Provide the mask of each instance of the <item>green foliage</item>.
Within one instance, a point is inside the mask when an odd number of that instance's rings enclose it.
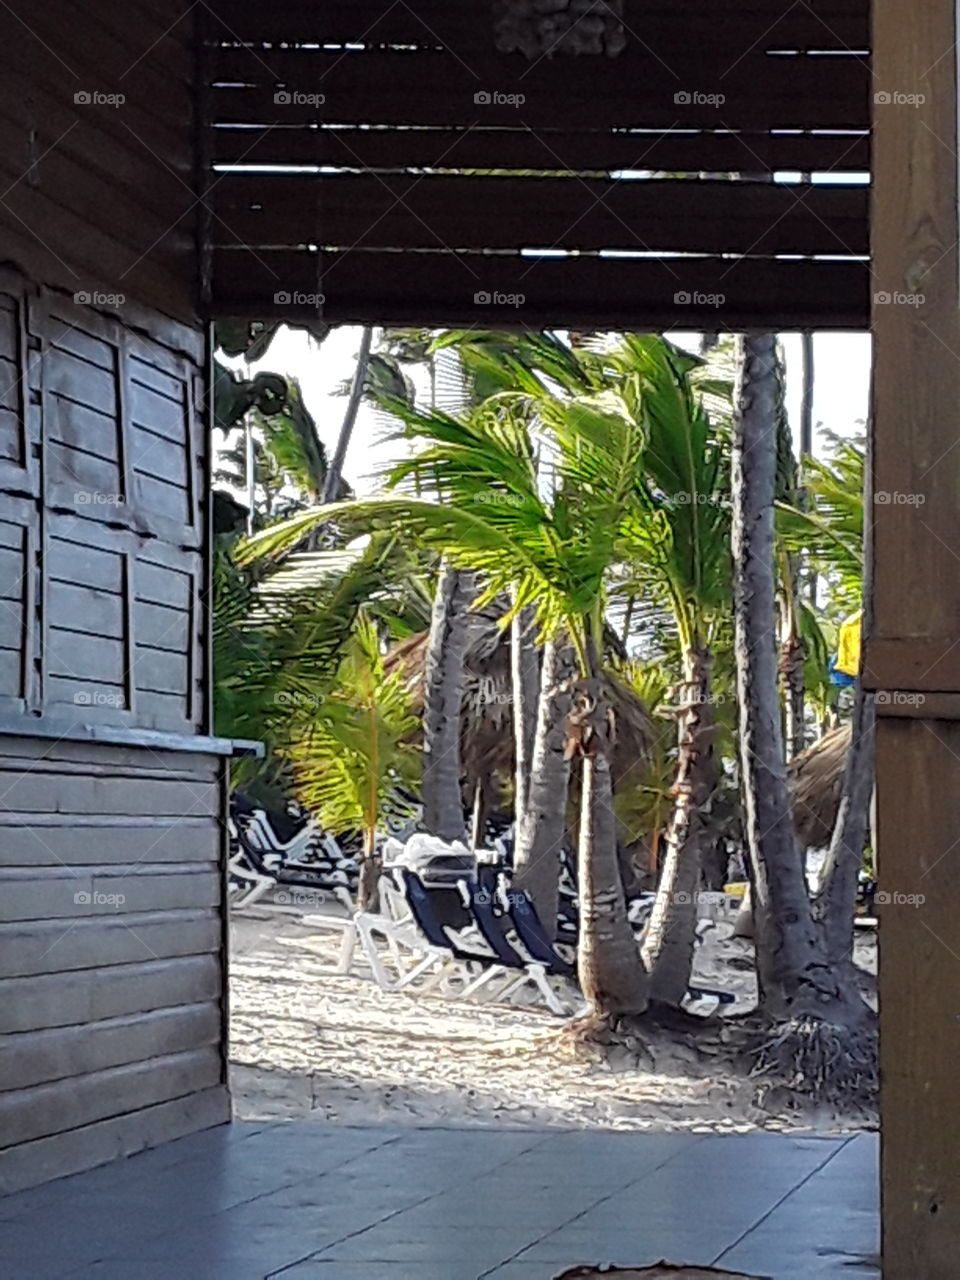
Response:
[[[349,640],[336,678],[314,716],[308,722],[298,721],[295,735],[284,751],[292,767],[295,791],[300,802],[333,831],[363,829],[371,845],[381,808],[399,785],[409,790],[417,786],[419,775],[419,755],[412,743],[417,721],[411,710],[411,695],[403,672],[386,673],[377,630],[373,622],[361,615]]]
[[[213,647],[215,679],[214,728],[221,737],[261,740],[267,749],[264,762],[240,761],[235,770],[235,785],[265,792],[282,787],[284,779],[283,753],[289,740],[313,720],[332,686],[362,605],[382,586],[385,562],[393,542],[373,539],[367,549],[325,577],[315,574],[312,580],[272,593],[261,580],[264,558],[250,554],[245,543],[224,537],[215,550],[213,581]]]

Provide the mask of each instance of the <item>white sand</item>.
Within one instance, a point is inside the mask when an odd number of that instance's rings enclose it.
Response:
[[[347,1124],[548,1126],[743,1132],[757,1127],[835,1133],[855,1126],[834,1116],[771,1116],[754,1104],[755,1083],[731,1074],[718,1056],[724,1051],[716,1036],[694,1049],[674,1044],[638,1070],[635,1060],[593,1063],[575,1055],[557,1036],[564,1022],[535,1005],[521,1008],[473,1001],[452,1002],[439,996],[381,992],[358,963],[355,976],[339,977],[321,971],[336,961],[339,936],[311,929],[296,917],[257,907],[234,919],[232,947],[232,1081],[238,1116],[244,1118],[315,1117]],[[749,943],[729,937],[731,925],[719,924],[697,952],[696,981],[737,994],[736,1011],[749,1008],[756,995]],[[858,960],[867,969],[875,947],[873,933],[859,937]]]

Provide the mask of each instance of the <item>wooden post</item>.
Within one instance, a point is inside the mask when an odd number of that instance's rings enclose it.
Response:
[[[875,360],[872,450],[874,600],[865,657],[866,684],[877,691],[877,736],[884,1280],[955,1280],[960,1264],[960,1120],[957,1065],[960,1049],[960,274],[957,251],[958,216],[956,0],[874,0],[875,105],[874,304]]]

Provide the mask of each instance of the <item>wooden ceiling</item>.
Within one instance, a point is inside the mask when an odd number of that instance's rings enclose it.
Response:
[[[867,328],[869,321],[869,136],[873,94],[870,64],[869,0],[625,0],[626,46],[618,57],[557,55],[534,60],[496,50],[494,6],[482,0],[287,0],[214,0],[205,8],[203,57],[207,226],[206,303],[214,315],[392,323],[655,328]]]

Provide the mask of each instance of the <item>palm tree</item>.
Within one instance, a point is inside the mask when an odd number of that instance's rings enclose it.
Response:
[[[386,673],[377,627],[361,614],[349,639],[335,680],[312,716],[302,723],[285,751],[292,770],[295,794],[307,810],[317,815],[327,828],[339,831],[359,828],[363,836],[363,859],[358,892],[358,907],[375,909],[380,869],[377,860],[376,835],[380,813],[387,800],[395,799],[397,788],[415,787],[420,768],[411,740],[416,723],[406,682],[401,672]]]
[[[406,424],[409,436],[423,443],[419,453],[396,468],[395,483],[430,481],[442,502],[397,495],[323,508],[258,536],[274,548],[300,536],[310,523],[351,518],[364,527],[402,522],[409,531],[447,554],[453,566],[475,570],[485,583],[477,606],[513,591],[513,612],[530,605],[545,639],[567,633],[576,652],[578,672],[567,750],[583,758],[583,789],[579,858],[581,905],[580,979],[596,1014],[614,1016],[642,1012],[647,1002],[647,978],[629,925],[618,863],[611,780],[612,714],[599,679],[604,632],[605,577],[610,565],[622,559],[622,546],[642,483],[643,418],[623,411],[617,395],[585,394],[569,401],[549,398],[536,405],[555,452],[556,490],[549,500],[540,493],[529,429],[529,408],[510,395],[497,395],[458,418],[397,403],[392,408]]]
[[[806,1082],[811,1091],[859,1091],[870,1072],[870,1010],[830,964],[825,939],[815,920],[793,826],[783,752],[777,675],[774,516],[777,463],[777,408],[780,380],[775,337],[765,335],[741,337],[734,438],[732,486],[736,648],[740,710],[740,742],[746,825],[757,920],[757,957],[762,1009],[778,1023],[787,1025],[772,1036],[759,1055],[760,1066]],[[823,1061],[835,1055],[831,1080],[824,1080]]]

